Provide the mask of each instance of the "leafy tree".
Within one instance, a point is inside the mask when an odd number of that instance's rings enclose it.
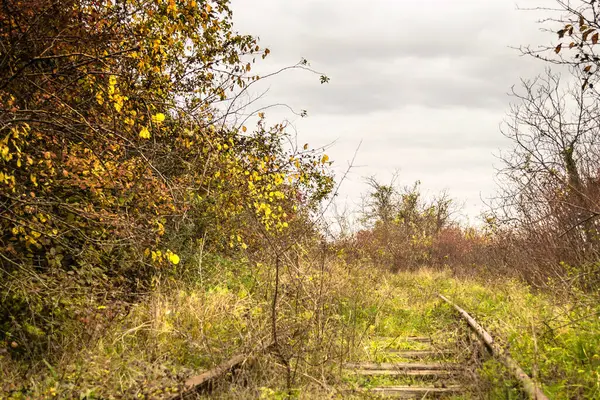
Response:
[[[372,177],[367,181],[371,189],[365,202],[363,219],[371,225],[369,231],[362,231],[357,234],[356,240],[376,265],[385,266],[393,270],[409,269],[439,262],[433,258],[438,253],[434,248],[434,242],[442,231],[452,227],[451,215],[454,211],[453,201],[444,193],[429,200],[423,198],[418,181],[412,186],[401,189],[395,188],[393,180],[390,185],[382,184]]]
[[[107,291],[117,286],[131,294],[145,289],[155,272],[179,269],[187,247],[208,238],[215,248],[234,250],[248,247],[243,231],[256,222],[273,235],[286,229],[329,193],[333,184],[326,167],[331,163],[316,152],[285,149],[285,124],[267,127],[264,113],[255,131],[227,124],[231,107],[240,93],[261,78],[251,74],[252,63],[271,52],[260,47],[254,37],[233,32],[231,11],[227,0],[101,0],[33,0],[21,2],[3,2],[0,11],[0,273],[3,301],[0,307],[0,338],[17,343],[34,343],[26,352],[31,355],[37,343],[55,343],[64,321],[80,305],[68,296],[86,289],[93,297],[122,296],[122,289]],[[34,323],[24,321],[33,314]]]
[[[393,182],[389,185],[385,185],[378,182],[374,177],[367,178],[367,183],[371,190],[365,202],[365,206],[364,217],[365,221],[378,221],[385,224],[391,222],[396,211],[396,204],[398,194]]]

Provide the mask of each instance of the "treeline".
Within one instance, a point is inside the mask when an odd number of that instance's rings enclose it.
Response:
[[[363,228],[352,234],[342,233],[342,237],[336,244],[337,251],[351,264],[366,264],[387,269],[393,272],[406,271],[415,271],[421,267],[438,268],[452,268],[456,274],[473,275],[482,271],[493,257],[492,252],[496,250],[493,243],[494,239],[488,230],[470,227],[459,224],[457,216],[461,211],[459,204],[446,193],[428,198],[421,191],[419,181],[410,186],[400,187],[393,182],[385,185],[374,178],[367,178],[370,189],[364,200],[360,218]]]

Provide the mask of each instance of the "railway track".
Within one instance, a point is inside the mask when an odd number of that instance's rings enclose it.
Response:
[[[383,357],[396,360],[392,362],[349,362],[344,365],[345,375],[361,386],[345,393],[356,398],[390,398],[413,399],[450,398],[457,395],[468,394],[470,390],[464,383],[466,375],[462,365],[453,361],[454,352],[447,350],[442,350],[431,337],[392,337],[377,339],[384,346]],[[399,350],[398,347],[410,347],[411,343],[418,343],[420,350]]]
[[[461,398],[473,398],[472,389],[469,384],[470,377],[467,371],[466,365],[448,360],[448,356],[461,350],[457,348],[440,350],[431,337],[398,337],[394,338],[380,338],[384,343],[385,352],[389,358],[397,358],[397,362],[349,362],[344,365],[345,372],[363,385],[346,393],[364,398],[438,399]],[[504,364],[511,373],[521,384],[523,391],[529,399],[548,400],[546,396],[514,360],[497,345],[491,335],[472,317],[464,310],[442,295],[437,295],[440,299],[453,307],[490,354]],[[423,347],[419,350],[397,350],[397,344],[416,342]]]
[[[456,344],[450,346],[446,343],[436,343],[434,336],[407,336],[405,337],[379,337],[370,339],[378,343],[378,355],[372,354],[370,359],[386,359],[381,362],[358,360],[347,362],[342,365],[342,373],[348,386],[337,391],[345,398],[376,399],[394,398],[407,399],[465,399],[478,398],[473,391],[473,374],[468,367],[468,363],[457,361],[466,357],[456,357],[465,352],[464,348]],[[536,400],[549,400],[542,391],[527,375],[514,360],[497,345],[491,335],[464,310],[442,295],[437,295],[440,299],[452,306],[471,329],[471,335],[480,341],[480,347],[487,349],[490,355],[505,365],[510,372],[521,384],[524,393],[528,398]],[[187,380],[183,391],[171,399],[194,399],[197,394],[209,392],[215,382],[245,364],[249,358],[243,355],[239,355],[207,372]],[[268,351],[269,347],[265,347],[264,351]]]

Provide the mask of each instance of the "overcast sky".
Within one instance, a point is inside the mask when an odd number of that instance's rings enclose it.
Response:
[[[445,189],[460,202],[465,202],[464,213],[473,223],[483,208],[482,200],[494,193],[494,165],[499,164],[494,155],[507,144],[498,129],[511,101],[507,93],[520,77],[532,77],[544,70],[544,64],[520,56],[511,46],[551,42],[554,38],[540,31],[540,25],[534,22],[545,15],[517,9],[551,3],[551,0],[345,0],[232,0],[236,30],[260,37],[261,46],[271,49],[271,55],[261,63],[258,72],[273,71],[306,58],[314,69],[326,73],[331,79],[330,83],[320,86],[318,77],[305,72],[293,71],[266,82],[254,92],[269,89],[265,99],[266,103],[285,103],[297,110],[306,109],[309,117],[301,119],[283,109],[266,113],[270,123],[286,117],[297,127],[298,141],[316,147],[334,143],[327,151],[341,175],[362,141],[352,170],[342,187],[338,202],[355,208],[366,188],[363,178],[374,175],[384,183],[389,182],[394,170],[399,170],[398,184],[408,185],[418,179],[427,193],[432,194]]]

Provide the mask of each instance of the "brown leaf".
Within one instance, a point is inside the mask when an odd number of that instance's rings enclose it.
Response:
[[[584,72],[589,72],[591,69],[591,65],[589,65],[584,68]]]
[[[592,39],[591,39],[593,44],[597,44],[598,43],[599,35],[597,31],[592,37]]]
[[[588,29],[583,33],[582,38],[582,40],[585,42],[590,34],[596,30],[594,29]]]
[[[554,51],[558,54],[561,51],[562,43],[557,46],[556,47]]]
[[[558,34],[559,39],[563,38],[565,34],[566,31],[563,29],[562,29],[557,32]]]
[[[575,42],[571,42],[569,45],[569,49],[571,49],[576,46],[576,43]]]

